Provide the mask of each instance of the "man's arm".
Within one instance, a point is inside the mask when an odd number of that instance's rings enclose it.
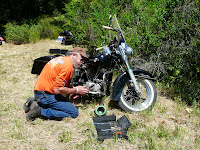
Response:
[[[74,87],[61,87],[57,89],[54,89],[54,93],[57,94],[64,94],[68,95],[73,94],[85,95],[88,94],[89,90],[87,87],[81,86],[78,86]]]

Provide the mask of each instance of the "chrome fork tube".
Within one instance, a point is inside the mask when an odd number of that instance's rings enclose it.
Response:
[[[137,83],[136,80],[135,76],[132,70],[129,65],[127,57],[125,53],[125,48],[124,50],[123,46],[119,46],[119,47],[121,54],[123,60],[126,68],[128,72],[132,82],[134,85],[135,89],[138,94],[142,93],[141,92]]]
[[[142,93],[141,92],[138,85],[134,74],[132,70],[129,66],[127,62],[125,62],[127,66],[127,70],[134,85],[135,89],[138,94]]]

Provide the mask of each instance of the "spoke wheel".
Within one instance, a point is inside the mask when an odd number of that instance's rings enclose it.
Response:
[[[137,83],[139,87],[141,93],[139,94],[137,94],[134,88],[134,84],[129,81],[126,82],[123,88],[123,90],[120,98],[119,105],[124,111],[129,112],[136,112],[151,109],[154,105],[156,101],[157,97],[157,93],[155,85],[151,80],[144,79],[142,78],[138,78],[137,81]]]

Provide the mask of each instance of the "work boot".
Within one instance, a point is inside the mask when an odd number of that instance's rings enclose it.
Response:
[[[28,112],[33,108],[34,104],[32,105],[33,102],[37,102],[33,100],[35,100],[35,98],[33,97],[29,97],[25,103],[24,102],[23,108],[26,114]]]
[[[41,107],[36,103],[38,102],[36,102],[32,109],[26,114],[26,117],[27,121],[34,121],[35,119],[40,117],[41,115]]]

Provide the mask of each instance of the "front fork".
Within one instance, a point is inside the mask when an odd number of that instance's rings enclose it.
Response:
[[[128,60],[123,47],[121,46],[119,46],[122,58],[127,71],[128,71],[131,81],[133,84],[135,88],[136,93],[137,93],[139,96],[141,92],[138,85],[134,74],[132,69],[131,69],[129,65]]]
[[[138,85],[134,74],[133,73],[132,68],[131,70],[128,64],[128,69],[127,70],[131,79],[131,81],[132,81],[135,88],[136,93],[140,95],[141,92]]]

